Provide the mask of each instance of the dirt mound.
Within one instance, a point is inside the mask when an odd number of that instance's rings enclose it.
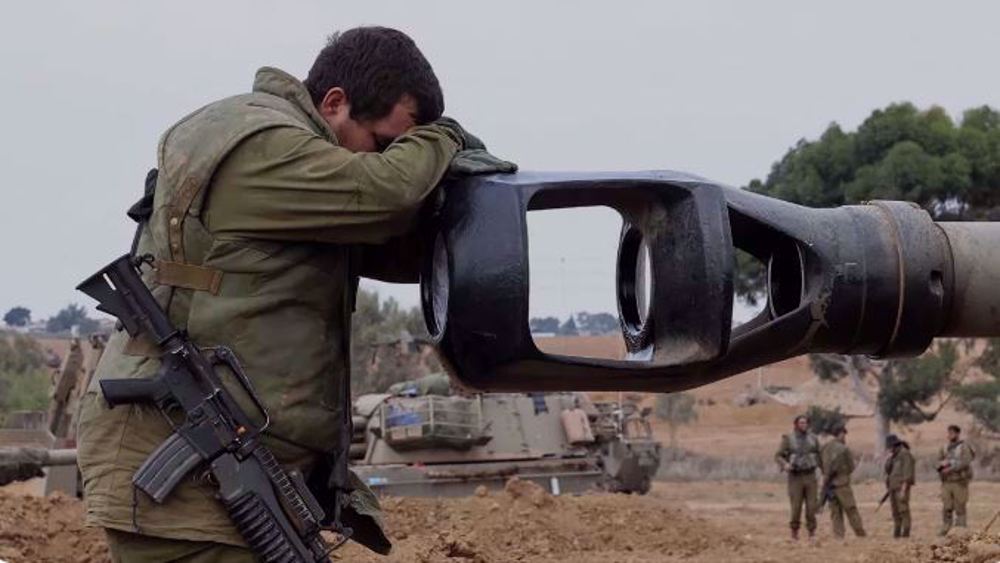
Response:
[[[42,498],[0,492],[0,559],[13,563],[31,561],[93,563],[110,561],[103,535],[100,530],[85,527],[83,523],[83,507],[79,501],[60,494]]]
[[[603,494],[554,497],[534,483],[515,479],[508,482],[504,492],[466,498],[448,499],[389,498],[384,501],[389,530],[395,546],[389,560],[428,563],[456,562],[481,563],[518,561],[549,562],[572,560],[577,563],[619,561],[668,561],[684,559],[711,561],[740,559],[744,542],[701,519],[692,517],[646,497]],[[380,562],[386,561],[353,544],[337,556],[347,561]]]
[[[387,560],[353,544],[335,554],[335,560],[381,563],[398,561],[428,563],[484,563],[517,561],[548,562],[573,560],[577,563],[617,561],[668,561],[693,558],[708,561],[739,559],[745,543],[699,518],[692,517],[646,497],[603,494],[554,497],[533,482],[512,479],[501,493],[480,492],[476,497],[449,499],[390,498],[383,500],[395,549]],[[11,562],[38,561],[93,563],[109,561],[102,531],[83,526],[83,506],[78,500],[59,495],[42,498],[0,492],[0,559]]]
[[[947,537],[942,540],[914,549],[914,557],[924,561],[934,562],[979,563],[993,563],[1000,560],[1000,534],[991,534],[975,533],[973,534],[959,534]]]

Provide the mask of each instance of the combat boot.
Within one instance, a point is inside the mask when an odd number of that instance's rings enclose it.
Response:
[[[910,530],[909,526],[905,526],[901,528],[900,538],[909,538],[910,536]]]
[[[957,514],[955,520],[955,526],[964,528],[967,527],[966,516],[965,514]]]
[[[898,525],[894,525],[893,536],[893,538],[899,538],[901,535],[901,527]]]
[[[942,514],[942,526],[939,531],[939,536],[946,536],[952,525],[952,511],[944,510]]]
[[[794,541],[798,541],[799,537],[799,532],[797,528],[791,528],[791,539]]]

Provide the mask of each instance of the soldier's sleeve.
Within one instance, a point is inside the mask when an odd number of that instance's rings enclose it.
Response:
[[[831,447],[832,441],[821,446],[819,454],[820,466],[821,471],[825,476],[829,475],[832,469],[832,464]]]
[[[380,244],[407,231],[411,226],[422,201],[442,178],[460,145],[449,129],[434,124],[413,128],[380,153],[354,153],[308,131],[293,127],[279,127],[256,133],[236,147],[221,164],[212,183],[205,219],[210,229],[219,236],[342,243]]]
[[[414,233],[408,233],[393,238],[383,244],[377,245],[363,245],[361,249],[361,263],[360,276],[393,283],[418,283],[422,263],[423,241]]]
[[[778,448],[774,456],[774,460],[780,467],[783,463],[788,461],[790,446],[789,440],[787,435],[782,435]]]
[[[844,464],[844,468],[847,474],[852,474],[856,467],[856,465],[853,452],[848,448],[845,447],[843,456],[845,457]]]
[[[912,485],[915,483],[915,459],[913,455],[908,453],[904,458],[905,462],[902,468],[901,475],[903,481]]]

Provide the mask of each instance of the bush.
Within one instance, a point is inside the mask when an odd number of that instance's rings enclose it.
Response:
[[[51,385],[51,377],[45,366],[45,354],[36,341],[26,336],[0,333],[0,420],[4,419],[8,413],[18,410],[45,410],[48,404]]]

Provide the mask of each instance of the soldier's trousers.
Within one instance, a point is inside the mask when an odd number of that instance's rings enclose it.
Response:
[[[968,498],[968,481],[946,481],[942,483],[941,496],[943,507],[942,515],[943,519],[942,533],[946,533],[954,522],[954,526],[963,527],[967,525],[966,509]]]
[[[788,490],[791,511],[790,526],[792,530],[798,530],[800,526],[802,509],[805,508],[805,517],[807,530],[814,532],[817,526],[815,515],[818,505],[818,489],[817,480],[814,472],[788,473]]]
[[[862,537],[867,536],[863,527],[861,516],[857,507],[851,486],[846,484],[846,486],[836,487],[833,492],[833,498],[830,502],[830,512],[834,536],[842,539],[845,535],[844,517],[845,513],[856,537]]]
[[[251,563],[259,561],[249,549],[218,543],[178,540],[148,536],[111,529],[105,529],[113,563],[165,563],[169,562],[182,563]]]
[[[890,499],[892,514],[894,525],[894,537],[909,537],[911,523],[909,502],[910,500],[910,492],[908,486],[904,494],[902,488],[893,490]]]

